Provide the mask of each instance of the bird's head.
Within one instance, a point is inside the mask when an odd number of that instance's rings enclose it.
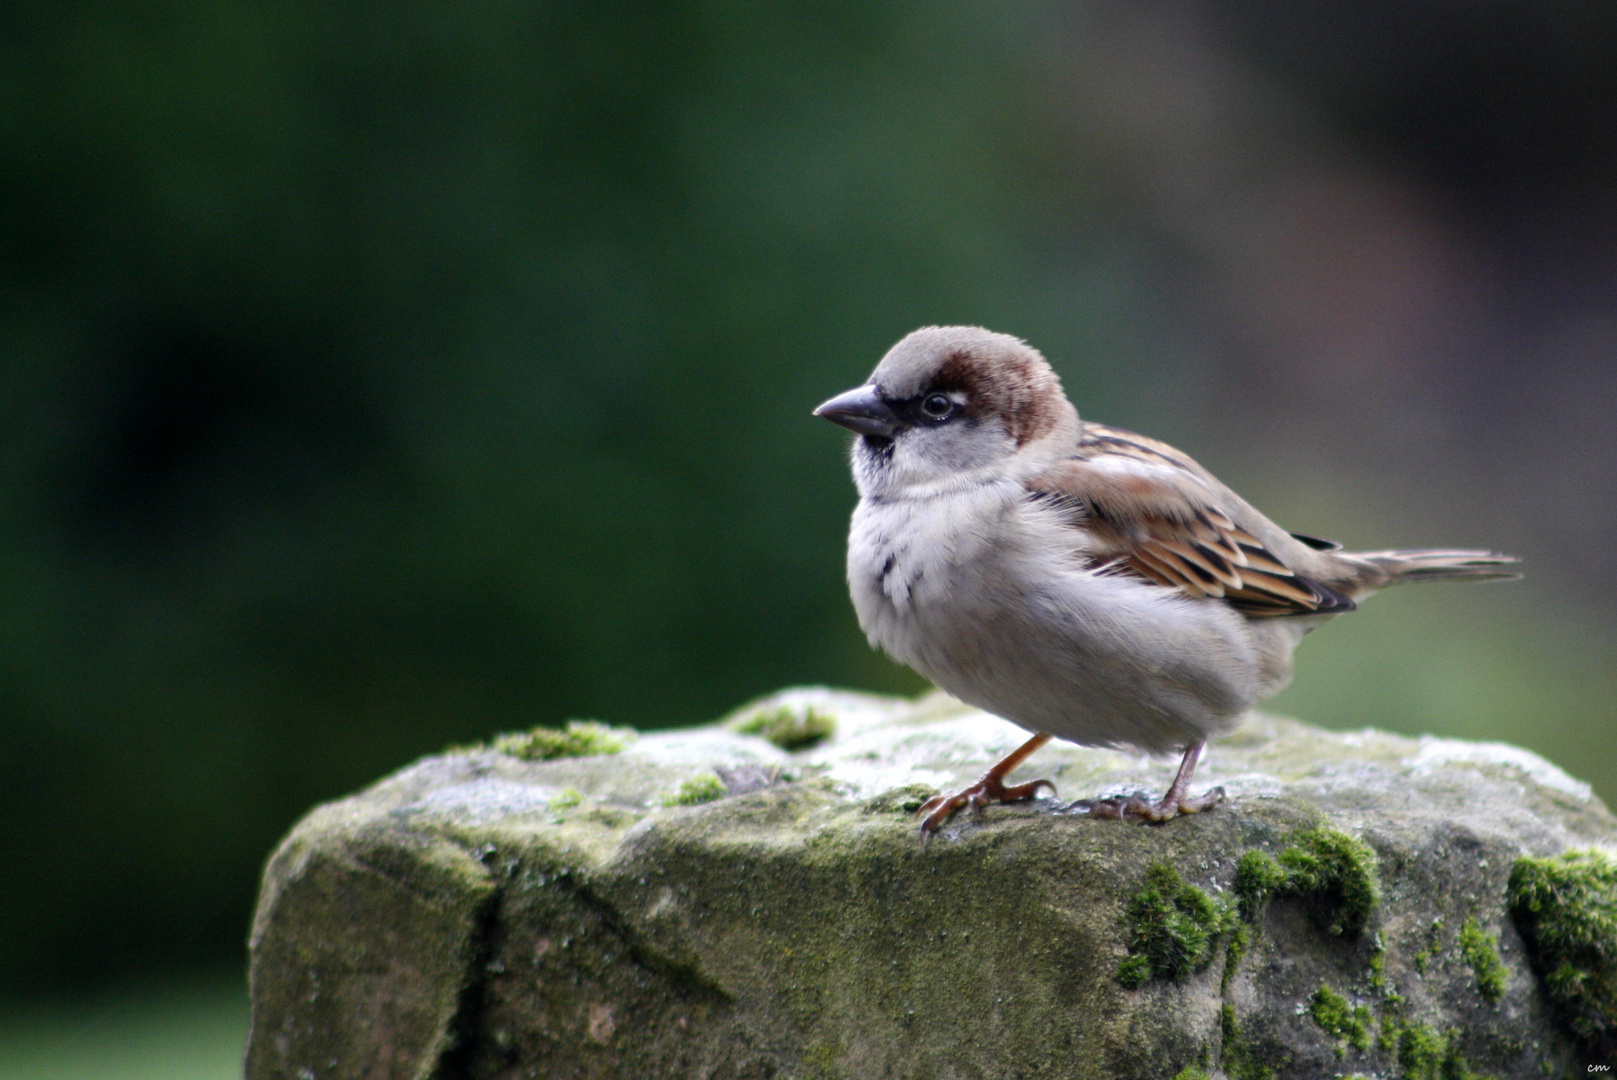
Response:
[[[942,490],[1008,474],[1032,473],[1052,456],[1052,447],[1069,446],[1077,437],[1078,419],[1053,370],[1038,351],[1017,338],[975,327],[926,327],[910,333],[888,351],[865,384],[822,403],[814,412],[857,433],[853,455],[856,481],[863,495],[892,496],[919,490]]]

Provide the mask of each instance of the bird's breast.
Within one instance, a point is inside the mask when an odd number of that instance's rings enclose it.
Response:
[[[1025,527],[1007,527],[1010,519],[1022,512],[1027,499],[1012,485],[985,485],[945,497],[934,496],[921,500],[862,500],[853,517],[848,554],[848,575],[853,602],[863,630],[872,643],[905,662],[914,664],[913,636],[923,632],[932,638],[955,631],[970,634],[975,612],[986,601],[997,603],[1017,590],[1014,582],[999,580],[1017,563],[1007,541],[1027,534]]]

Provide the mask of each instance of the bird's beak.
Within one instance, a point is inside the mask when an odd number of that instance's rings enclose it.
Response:
[[[815,409],[813,415],[825,418],[861,435],[891,438],[904,424],[882,399],[876,386],[867,384],[841,394],[825,402]]]

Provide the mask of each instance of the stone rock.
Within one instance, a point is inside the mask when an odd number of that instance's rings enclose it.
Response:
[[[939,695],[913,701],[799,689],[756,704],[717,726],[642,735],[619,753],[536,761],[485,748],[428,758],[303,819],[268,862],[253,931],[248,1078],[916,1077],[1279,1078],[1582,1074],[1596,1053],[1559,1023],[1506,907],[1514,860],[1617,841],[1617,822],[1584,784],[1520,748],[1379,732],[1332,733],[1262,714],[1208,752],[1197,780],[1225,787],[1229,799],[1211,812],[1151,827],[1068,814],[1055,798],[959,816],[923,847],[911,814],[927,793],[967,783],[1026,733]],[[1122,752],[1051,743],[1017,774],[1054,777],[1065,799],[1166,787],[1174,763]]]

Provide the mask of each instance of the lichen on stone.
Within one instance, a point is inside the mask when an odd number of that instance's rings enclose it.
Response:
[[[1322,982],[1310,999],[1308,1012],[1318,1026],[1336,1039],[1341,1040],[1362,1052],[1369,1049],[1372,1017],[1369,1008],[1363,1005],[1353,1006],[1341,995]]]
[[[676,790],[661,797],[660,804],[666,807],[696,805],[714,801],[723,798],[728,792],[721,779],[712,772],[682,782]]]
[[[782,749],[790,752],[814,746],[835,734],[835,718],[809,705],[797,706],[784,704],[774,708],[765,708],[739,718],[731,723],[731,729],[741,734],[761,736]]]
[[[540,725],[527,732],[506,734],[495,737],[491,745],[494,750],[523,760],[542,761],[620,753],[637,735],[632,728],[612,727],[596,721],[570,720],[563,731]]]
[[[1475,975],[1478,991],[1486,1001],[1497,1004],[1504,995],[1508,971],[1500,959],[1497,948],[1497,936],[1484,931],[1474,916],[1463,922],[1459,936],[1462,956]]]
[[[486,749],[425,760],[381,781],[366,793],[312,813],[272,862],[254,944],[253,1080],[317,1073],[332,1080],[373,1067],[378,1034],[408,1047],[410,1074],[790,1077],[1096,1076],[1116,1080],[1311,1080],[1356,1073],[1373,1079],[1583,1074],[1572,1036],[1559,1030],[1546,994],[1516,973],[1514,930],[1503,929],[1502,892],[1516,856],[1617,837],[1617,821],[1597,802],[1568,806],[1542,798],[1522,777],[1402,765],[1416,745],[1392,735],[1339,736],[1258,717],[1258,737],[1224,749],[1233,806],[1157,828],[1123,829],[1047,811],[998,812],[921,847],[912,810],[936,790],[970,782],[1017,733],[999,720],[933,704],[911,710],[793,691],[697,732],[646,733],[620,756],[532,762]],[[1331,834],[1308,831],[1321,825],[1374,842],[1382,895],[1355,941],[1325,930],[1342,919]],[[786,702],[812,702],[837,719],[837,737],[796,758],[729,724]],[[1045,770],[1080,790],[1124,789],[1145,766],[1128,754],[1053,745]],[[1462,962],[1461,921],[1499,936],[1507,990],[1497,1009],[1482,1000],[1474,970]],[[1321,772],[1310,766],[1328,748],[1333,761],[1368,762],[1363,775],[1409,781],[1352,786],[1359,765]],[[1422,979],[1410,957],[1444,918],[1439,951]],[[403,1001],[409,1025],[392,1024],[376,1001]],[[1135,989],[1119,984],[1119,963],[1132,946]],[[1357,1051],[1355,1021],[1370,1034],[1370,1050]],[[420,859],[454,860],[447,876]]]
[[[1617,1047],[1617,861],[1603,851],[1571,851],[1549,858],[1522,857],[1514,863],[1507,887],[1508,903],[1513,919],[1526,944],[1532,963],[1563,1022],[1577,1035],[1607,1051]]]
[[[1216,953],[1218,939],[1234,925],[1234,914],[1227,906],[1214,901],[1205,891],[1187,883],[1170,863],[1156,862],[1148,868],[1144,883],[1131,901],[1124,919],[1128,930],[1129,956],[1118,966],[1117,979],[1124,987],[1137,988],[1153,980],[1172,981],[1206,968]]]
[[[1248,851],[1238,863],[1235,887],[1242,916],[1251,921],[1274,896],[1296,896],[1308,903],[1320,924],[1331,934],[1354,937],[1363,929],[1379,901],[1380,892],[1376,854],[1366,843],[1330,827],[1316,827],[1299,832],[1292,843],[1275,858],[1259,851]]]

